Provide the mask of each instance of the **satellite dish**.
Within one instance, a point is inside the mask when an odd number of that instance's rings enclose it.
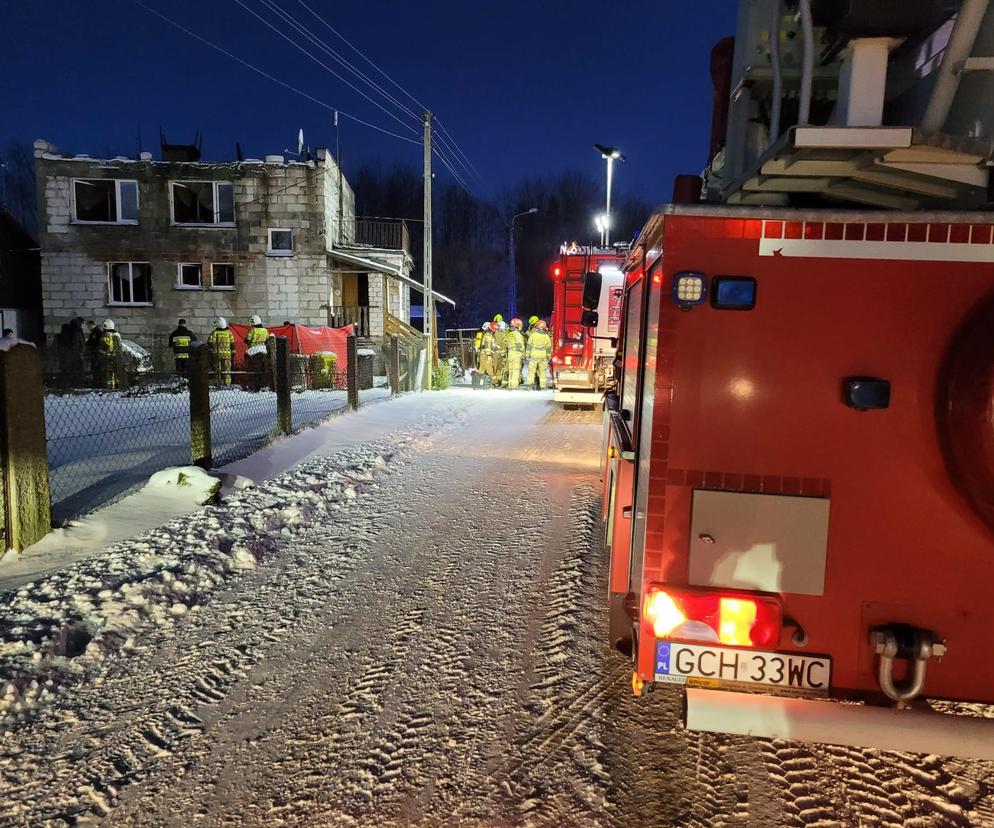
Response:
[[[298,155],[303,154],[304,142],[304,133],[302,127],[298,134],[298,149],[297,151]]]

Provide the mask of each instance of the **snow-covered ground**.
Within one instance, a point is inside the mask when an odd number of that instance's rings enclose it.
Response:
[[[143,485],[156,470],[190,463],[189,394],[179,385],[171,393],[97,392],[46,395],[45,404],[54,519],[56,523],[89,512]],[[273,391],[250,392],[234,388],[211,391],[213,453],[217,462],[224,464],[250,454],[271,440],[276,430],[276,395]],[[292,394],[292,424],[295,431],[320,421],[348,405],[345,390],[311,390]],[[378,378],[378,387],[360,393],[361,403],[388,397],[385,378]]]
[[[605,646],[605,558],[598,540],[598,416],[554,408],[547,393],[457,390],[396,400],[287,440],[226,470],[228,484],[249,472],[268,479],[252,489],[231,488],[223,501],[6,594],[0,613],[0,670],[7,680],[0,733],[0,824],[220,825],[758,825],[990,825],[994,819],[994,768],[987,764],[687,733],[679,727],[679,694],[661,689],[635,702],[628,687],[629,664]]]

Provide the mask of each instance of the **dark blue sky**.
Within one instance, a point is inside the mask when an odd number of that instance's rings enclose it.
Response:
[[[704,167],[711,105],[708,53],[715,40],[734,31],[735,0],[609,2],[551,0],[454,2],[431,0],[306,1],[423,103],[433,108],[481,173],[481,194],[492,195],[528,176],[581,168],[602,176],[602,163],[590,146],[595,142],[615,144],[629,157],[618,171],[615,193],[631,192],[654,202],[669,200],[673,175]],[[46,138],[68,152],[134,154],[140,125],[145,147],[157,153],[160,124],[172,142],[185,142],[201,129],[206,158],[233,158],[235,140],[251,158],[293,147],[301,126],[310,145],[334,145],[331,112],[272,83],[187,36],[127,0],[0,0],[0,146],[12,138]],[[187,27],[324,102],[392,130],[412,134],[266,28],[233,0],[142,0]],[[420,164],[421,149],[343,119],[342,144],[348,169],[360,161]],[[277,1],[344,56],[353,55],[296,0]],[[242,2],[270,17],[258,0]]]

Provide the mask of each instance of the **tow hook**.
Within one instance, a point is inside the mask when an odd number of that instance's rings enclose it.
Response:
[[[878,682],[882,691],[901,708],[907,707],[921,692],[925,683],[927,662],[934,657],[940,659],[947,653],[946,642],[931,631],[900,624],[892,624],[871,630],[870,640],[875,652],[879,657],[878,668]],[[894,680],[894,664],[896,658],[910,662],[907,676],[900,684]]]

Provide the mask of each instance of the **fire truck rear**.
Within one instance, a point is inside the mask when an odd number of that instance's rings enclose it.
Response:
[[[801,23],[778,16],[779,3],[744,3],[729,77],[715,86],[739,90],[727,118],[727,143],[706,179],[705,203],[671,205],[655,212],[627,257],[619,341],[620,386],[607,402],[604,519],[609,548],[611,640],[633,659],[632,686],[637,696],[655,684],[680,685],[686,695],[686,724],[695,729],[994,759],[993,719],[935,712],[930,699],[994,704],[994,410],[994,217],[986,211],[993,144],[957,134],[957,114],[974,113],[971,132],[987,134],[994,118],[975,88],[944,88],[943,57],[922,102],[930,119],[883,125],[884,100],[899,108],[884,81],[888,62],[940,36],[955,60],[967,61],[978,29],[994,34],[993,15],[966,2],[952,21],[937,3],[914,3],[891,16],[870,4],[801,3]],[[798,37],[824,72],[813,79],[781,72],[780,91],[795,83],[838,91],[822,125],[811,115],[786,129],[771,121],[769,138],[750,150],[743,112],[769,112],[770,85],[750,82],[756,49],[795,43],[780,31],[810,25]],[[585,283],[584,307],[593,312],[598,278]],[[895,42],[880,50],[879,35],[891,23]],[[880,82],[866,101],[868,66]],[[808,64],[802,46],[795,65]]]
[[[551,322],[553,349],[551,365],[555,390],[553,399],[565,405],[600,405],[606,388],[613,382],[613,361],[615,353],[610,341],[617,336],[623,277],[621,269],[629,248],[624,244],[609,248],[580,246],[575,243],[561,246],[559,260],[553,265],[554,307]],[[598,325],[588,329],[582,323],[582,300],[584,277],[587,272],[597,272],[601,278],[599,291],[594,303],[599,314]]]

